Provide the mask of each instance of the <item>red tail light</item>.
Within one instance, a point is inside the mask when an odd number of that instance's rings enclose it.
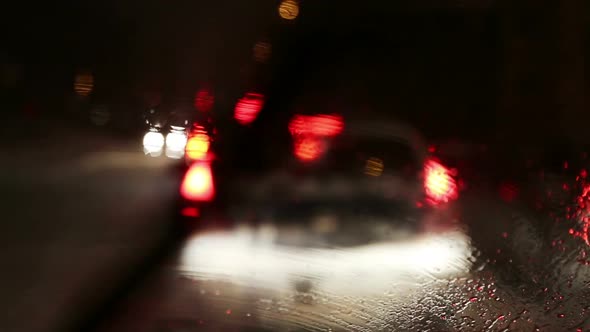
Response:
[[[336,136],[342,132],[344,125],[341,115],[314,115],[310,116],[304,115],[295,115],[291,120],[289,124],[289,129],[294,140],[294,153],[296,157],[302,161],[307,162],[318,159],[326,150],[326,143],[324,138]]]
[[[311,136],[311,137],[298,138],[295,142],[295,156],[302,161],[312,161],[318,158],[323,152],[323,148],[321,140],[319,138]]]
[[[213,200],[215,193],[212,172],[209,164],[205,163],[194,163],[189,169],[185,175],[181,187],[181,194],[185,199],[193,201],[209,201]]]
[[[458,198],[458,190],[457,185],[451,171],[438,162],[433,160],[429,160],[425,162],[424,171],[424,188],[428,199],[432,204],[444,203]]]
[[[245,97],[240,99],[236,105],[234,113],[234,117],[239,124],[245,125],[249,124],[254,121],[257,117],[263,106],[264,102],[264,97],[262,94],[254,93],[247,93]]]
[[[342,117],[338,115],[316,115],[312,116],[300,115],[295,115],[290,122],[289,127],[290,132],[294,135],[303,134],[308,134],[331,137],[335,136],[341,133],[344,125]]]

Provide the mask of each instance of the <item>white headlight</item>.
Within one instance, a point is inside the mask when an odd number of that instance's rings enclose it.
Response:
[[[171,132],[173,133],[169,133],[166,137],[166,147],[168,150],[179,151],[184,151],[185,146],[187,141],[187,136],[183,133],[177,133]]]
[[[161,150],[164,145],[164,138],[162,134],[161,133],[153,132],[149,132],[144,135],[143,142],[144,149],[148,150],[149,152],[153,152],[159,150]]]

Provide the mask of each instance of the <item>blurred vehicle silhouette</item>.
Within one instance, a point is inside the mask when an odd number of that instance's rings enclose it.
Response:
[[[404,123],[336,114],[293,113],[286,123],[276,119],[263,130],[261,125],[250,127],[235,126],[242,131],[227,145],[224,136],[212,142],[208,133],[200,126],[190,138],[186,155],[193,157],[181,183],[179,213],[191,224],[214,221],[231,223],[272,221],[311,224],[327,216],[325,228],[334,220],[342,219],[362,221],[367,218],[390,220],[401,229],[415,231],[419,229],[419,215],[430,209],[448,205],[458,198],[459,190],[456,181],[456,170],[447,169],[440,161],[430,158],[423,138],[415,129]]]
[[[184,157],[185,150],[191,125],[194,121],[196,111],[189,105],[181,103],[165,105],[149,109],[144,116],[147,132],[143,138],[144,153],[154,157],[164,155],[169,158],[176,159],[180,159]]]

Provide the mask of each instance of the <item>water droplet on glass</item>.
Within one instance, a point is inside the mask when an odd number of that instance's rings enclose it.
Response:
[[[339,310],[339,311],[344,314],[349,314],[353,311],[348,307],[344,307]]]

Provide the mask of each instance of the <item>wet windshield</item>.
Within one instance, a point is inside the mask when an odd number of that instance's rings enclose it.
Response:
[[[27,21],[27,29],[5,37],[7,49],[0,51],[0,102],[6,114],[2,172],[6,206],[3,230],[6,292],[0,312],[0,330],[21,331],[572,331],[590,331],[588,172],[590,166],[585,99],[589,86],[584,65],[588,55],[588,16],[583,4],[405,1],[387,4],[340,1],[267,0],[256,2],[224,1],[70,4],[48,6],[62,18],[54,25],[46,15],[33,15],[22,5],[3,24],[5,33]]]

